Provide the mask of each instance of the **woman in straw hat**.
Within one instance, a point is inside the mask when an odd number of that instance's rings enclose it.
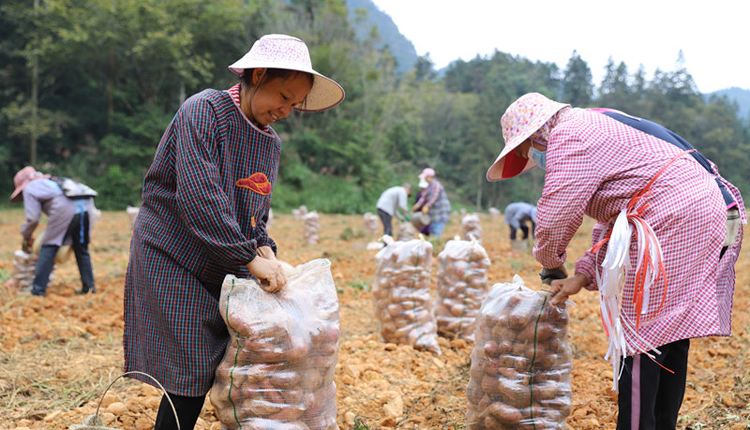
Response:
[[[429,215],[429,235],[439,238],[441,238],[443,230],[449,220],[451,207],[447,194],[442,184],[435,178],[436,174],[434,169],[425,167],[419,176],[420,181],[424,181],[428,184],[424,191],[416,203],[412,206],[412,212],[420,211],[425,214]]]
[[[280,290],[287,283],[283,268],[276,258],[276,245],[265,230],[279,163],[281,141],[271,125],[291,114],[293,110],[315,112],[332,108],[344,99],[342,86],[312,69],[308,48],[303,41],[290,35],[265,35],[256,41],[248,53],[228,68],[240,77],[240,82],[226,90],[205,90],[189,98],[180,108],[162,137],[144,181],[143,202],[135,222],[125,288],[124,370],[145,372],[162,383],[174,403],[181,430],[194,428],[228,340],[228,332],[219,312],[218,300],[225,275],[255,276],[272,292]],[[171,405],[163,397],[156,421],[156,430],[177,428]],[[149,379],[135,374],[135,378],[151,383]]]
[[[520,97],[506,111],[501,120],[505,146],[486,174],[490,182],[512,177],[537,166],[545,170],[545,183],[537,207],[535,258],[543,265],[542,280],[551,283],[551,303],[560,305],[583,288],[599,291],[604,327],[609,339],[608,357],[613,365],[613,388],[619,391],[618,429],[674,429],[684,393],[690,337],[730,336],[735,263],[741,248],[742,226],[746,221],[743,201],[738,189],[721,177],[715,165],[694,150],[686,140],[658,124],[611,110],[573,108],[533,92]],[[574,276],[567,278],[563,268],[567,246],[586,215],[597,221],[592,234],[592,248],[576,261]]]
[[[33,236],[43,213],[47,216],[47,221],[38,255],[30,293],[35,296],[46,296],[49,279],[59,254],[69,245],[72,249],[76,259],[82,285],[81,294],[96,293],[95,282],[89,249],[90,229],[94,222],[96,209],[93,197],[84,197],[73,199],[66,196],[56,180],[51,175],[38,172],[33,166],[26,166],[15,174],[14,179],[15,188],[10,197],[11,201],[23,201],[26,221],[21,228],[23,252],[31,253],[34,241]]]

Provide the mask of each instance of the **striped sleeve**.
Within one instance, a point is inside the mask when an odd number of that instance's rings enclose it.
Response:
[[[253,259],[257,252],[258,242],[254,239],[249,240],[244,236],[234,213],[228,196],[222,187],[219,169],[219,152],[221,145],[216,116],[211,104],[202,99],[197,99],[195,104],[187,105],[177,123],[177,141],[175,166],[176,174],[176,196],[182,220],[191,232],[216,260],[224,262],[229,265],[245,265]]]

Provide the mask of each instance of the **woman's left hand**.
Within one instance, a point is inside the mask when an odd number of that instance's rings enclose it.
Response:
[[[278,260],[274,259],[265,258],[259,254],[247,265],[249,272],[260,281],[260,287],[267,292],[274,293],[279,291],[287,284],[287,277],[282,265]]]

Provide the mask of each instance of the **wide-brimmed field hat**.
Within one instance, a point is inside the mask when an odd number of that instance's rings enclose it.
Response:
[[[426,168],[420,173],[419,178],[420,179],[424,179],[430,177],[434,177],[435,175],[435,170],[431,168]]]
[[[551,118],[558,112],[569,105],[553,101],[538,93],[530,93],[521,97],[508,107],[501,119],[502,131],[505,145],[502,151],[486,173],[487,181],[495,181],[513,177],[534,167],[534,162],[530,159],[525,159],[516,155],[514,150],[538,130]]]
[[[321,74],[313,69],[308,49],[306,45],[301,39],[283,34],[270,34],[262,37],[255,42],[248,53],[228,67],[232,72],[241,76],[245,69],[270,68],[293,70],[309,73],[314,76],[314,82],[303,104],[294,108],[301,111],[313,112],[320,111],[332,108],[342,102],[345,96],[343,88],[333,80]]]
[[[49,178],[51,175],[44,175],[38,172],[31,166],[27,166],[22,169],[15,174],[14,179],[14,183],[15,189],[11,195],[10,198],[11,201],[17,201],[21,199],[21,194],[23,190],[32,180],[40,178]]]

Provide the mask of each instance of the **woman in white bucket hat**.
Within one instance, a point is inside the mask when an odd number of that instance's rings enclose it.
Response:
[[[278,291],[287,283],[284,268],[275,256],[276,246],[266,229],[273,188],[277,175],[282,141],[271,126],[294,111],[316,112],[332,108],[344,100],[344,91],[341,86],[313,69],[307,47],[302,40],[288,35],[270,34],[257,40],[248,53],[228,68],[241,77],[240,82],[227,90],[205,90],[189,98],[180,108],[162,137],[144,181],[143,203],[135,220],[125,289],[124,370],[144,372],[162,383],[174,404],[181,430],[193,429],[229,338],[225,324],[220,315],[218,301],[225,275],[254,276],[272,291]],[[177,429],[177,421],[168,400],[163,397],[156,421],[156,429]],[[131,375],[148,383],[152,381],[137,374]]]
[[[685,139],[657,123],[608,109],[580,109],[556,102],[538,93],[528,93],[510,105],[501,119],[505,147],[487,172],[488,181],[511,178],[536,166],[544,170],[544,186],[537,207],[535,258],[543,267],[542,280],[551,284],[550,303],[560,305],[582,289],[598,291],[604,328],[610,342],[607,357],[612,362],[613,389],[618,391],[618,429],[674,429],[684,395],[691,338],[730,335],[732,303],[735,281],[734,268],[741,246],[746,214],[740,191],[720,175],[715,165],[696,151]],[[592,232],[592,248],[576,261],[574,276],[568,277],[562,268],[567,258],[567,247],[586,215],[597,221]]]

